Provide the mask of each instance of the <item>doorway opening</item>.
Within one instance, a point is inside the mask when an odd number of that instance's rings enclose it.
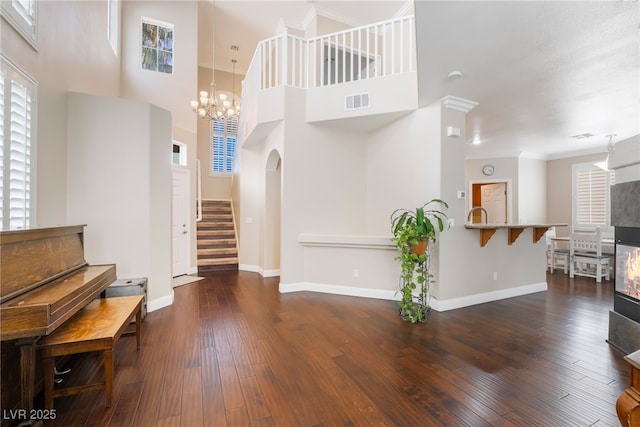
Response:
[[[267,159],[265,170],[265,202],[264,211],[265,217],[261,261],[264,277],[280,276],[280,251],[281,243],[280,239],[281,223],[282,159],[277,150],[272,150]]]
[[[484,208],[474,210],[467,222],[476,223],[481,223],[500,224],[511,223],[512,212],[511,211],[511,195],[512,193],[510,180],[493,180],[489,181],[470,181],[470,193],[468,212],[474,207],[480,207]]]

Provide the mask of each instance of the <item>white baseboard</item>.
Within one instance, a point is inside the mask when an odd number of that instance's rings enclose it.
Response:
[[[244,271],[258,273],[259,271],[259,267],[255,265],[241,264],[240,265],[239,263],[238,268],[240,271]]]
[[[308,282],[298,282],[300,283],[285,284],[279,283],[279,292],[284,293],[303,291],[307,291],[332,294],[370,298],[389,300],[397,300],[396,291],[365,288],[337,285],[324,284]]]
[[[280,275],[280,269],[265,270],[259,266],[253,265],[243,264],[239,264],[238,268],[240,271],[244,271],[257,273],[264,277],[276,277]]]
[[[173,288],[169,295],[152,300],[147,302],[147,312],[152,312],[159,309],[172,305],[175,296]]]
[[[435,298],[431,298],[430,306],[436,311],[446,311],[455,309],[498,300],[525,295],[548,290],[548,286],[546,282],[534,284],[494,291],[445,300],[439,300]]]
[[[279,269],[267,270],[260,269],[259,274],[260,274],[264,277],[275,277],[280,276],[280,271]]]
[[[436,311],[446,311],[498,300],[530,294],[548,290],[547,282],[545,282],[501,290],[494,291],[441,301],[435,298],[431,298],[430,305]],[[297,283],[285,284],[279,283],[279,289],[280,293],[307,291],[340,295],[362,297],[398,301],[400,296],[398,292],[393,290],[386,290],[363,288],[307,282],[299,282]]]

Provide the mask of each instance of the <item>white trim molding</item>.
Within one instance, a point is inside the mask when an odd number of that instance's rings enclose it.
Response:
[[[148,302],[147,309],[148,312],[152,312],[165,307],[172,306],[175,296],[174,290],[172,289],[170,294],[159,298],[157,298]]]
[[[298,242],[304,246],[338,247],[347,248],[354,248],[395,250],[396,246],[391,240],[391,236],[363,235],[329,235],[305,233],[298,234]]]
[[[263,277],[276,277],[280,275],[280,269],[268,269],[266,270],[261,267],[256,265],[244,264],[239,264],[238,267],[239,270],[248,272],[257,273]]]
[[[442,98],[442,105],[446,108],[455,110],[467,113],[473,109],[479,103],[469,100],[449,95]]]
[[[465,307],[544,291],[548,291],[548,286],[546,282],[542,282],[534,284],[483,293],[445,300],[439,300],[433,297],[431,298],[430,303],[432,309],[439,312],[451,310]],[[279,283],[279,293],[286,293],[306,291],[339,295],[398,301],[400,297],[399,291],[384,289],[375,289],[317,283],[311,282],[299,282],[286,284]]]
[[[381,289],[362,288],[349,286],[327,284],[308,282],[299,282],[287,284],[279,283],[279,289],[280,293],[288,293],[293,292],[306,291],[330,294],[361,297],[388,300],[399,300],[399,295],[397,291]]]
[[[494,301],[540,292],[549,290],[546,282],[539,283],[512,288],[505,289],[467,296],[445,300],[439,300],[435,298],[431,298],[430,304],[433,309],[438,312],[451,310]]]

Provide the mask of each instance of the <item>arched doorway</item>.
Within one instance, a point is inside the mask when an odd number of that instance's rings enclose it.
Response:
[[[281,192],[282,164],[280,155],[277,150],[273,150],[268,156],[265,167],[265,197],[264,216],[265,222],[264,226],[263,253],[263,268],[265,277],[280,275],[280,247],[281,215]]]

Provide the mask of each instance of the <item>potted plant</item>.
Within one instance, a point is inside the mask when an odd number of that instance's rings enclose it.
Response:
[[[391,215],[392,241],[396,244],[398,253],[396,258],[401,264],[400,291],[402,295],[399,304],[401,317],[413,323],[426,322],[430,308],[429,303],[429,286],[433,277],[430,273],[428,245],[429,242],[435,243],[437,237],[436,230],[443,231],[447,215],[442,211],[447,208],[449,204],[439,199],[433,199],[415,210],[403,209],[397,209]]]

